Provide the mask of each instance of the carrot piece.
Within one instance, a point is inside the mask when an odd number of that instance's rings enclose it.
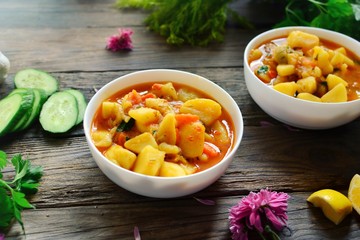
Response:
[[[215,145],[207,142],[205,142],[204,145],[203,153],[207,155],[207,156],[211,158],[211,157],[215,157],[219,155],[220,151]]]
[[[127,136],[126,133],[122,132],[117,132],[114,140],[115,140],[116,143],[121,146],[124,146],[124,144],[126,141]]]
[[[152,93],[148,93],[146,94],[141,96],[141,100],[144,101],[148,98],[156,98],[156,95]]]
[[[132,90],[128,95],[128,100],[130,100],[133,105],[136,104],[138,104],[142,102],[141,96],[136,90]]]
[[[155,90],[161,90],[161,89],[163,86],[163,84],[156,83],[152,85],[152,89]]]
[[[175,117],[176,121],[178,126],[182,125],[187,124],[198,121],[199,120],[199,116],[191,114],[176,114]]]

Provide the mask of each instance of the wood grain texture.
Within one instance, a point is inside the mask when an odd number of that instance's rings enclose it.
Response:
[[[68,133],[55,135],[44,132],[38,122],[26,131],[0,138],[0,149],[12,156],[20,152],[34,164],[44,166],[44,175],[38,192],[29,199],[37,208],[23,212],[27,240],[60,239],[134,239],[133,230],[136,225],[140,229],[141,239],[161,239],[190,240],[200,239],[223,240],[231,238],[228,221],[229,209],[250,192],[267,187],[290,194],[288,227],[281,232],[281,239],[360,239],[360,216],[354,212],[337,226],[324,217],[321,211],[305,201],[313,191],[324,188],[333,188],[346,194],[349,182],[353,175],[360,172],[358,139],[360,135],[360,119],[344,126],[328,130],[312,131],[291,128],[275,120],[262,111],[251,98],[246,88],[243,72],[243,54],[246,44],[257,34],[269,28],[265,23],[271,20],[265,15],[257,22],[261,27],[254,30],[245,30],[231,24],[227,29],[225,41],[221,44],[216,43],[206,48],[174,47],[167,45],[162,37],[147,30],[143,23],[147,12],[129,10],[123,11],[113,8],[113,0],[61,0],[57,1],[37,0],[2,0],[0,7],[0,50],[11,60],[11,70],[8,78],[0,88],[0,98],[6,96],[13,88],[13,78],[18,70],[29,67],[47,71],[59,80],[60,89],[75,88],[83,92],[89,101],[95,93],[95,89],[99,89],[111,80],[137,70],[160,68],[184,70],[206,77],[225,89],[237,102],[242,112],[244,121],[244,136],[235,158],[224,176],[207,188],[190,196],[172,199],[160,199],[144,197],[129,192],[115,185],[98,169],[88,149],[82,126],[78,125]],[[131,52],[113,53],[105,50],[106,38],[116,32],[118,27],[130,27],[134,30],[133,41],[135,48]],[[15,223],[6,231],[6,239],[25,239],[19,224]],[[254,18],[249,1],[235,1],[232,5],[236,11],[244,11],[249,18]],[[194,197],[215,200],[215,206],[207,206],[196,201]],[[7,168],[4,172],[5,177],[12,175],[12,168]]]

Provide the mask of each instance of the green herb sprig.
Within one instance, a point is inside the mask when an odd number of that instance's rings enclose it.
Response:
[[[285,8],[285,19],[274,26],[275,28],[280,27],[301,25],[304,26],[309,26],[323,28],[336,31],[345,34],[354,38],[360,40],[360,0],[309,0],[289,0]]]
[[[140,8],[151,11],[150,15],[145,20],[145,24],[153,31],[165,37],[168,44],[175,45],[179,45],[188,44],[194,46],[206,46],[212,42],[221,42],[224,40],[225,26],[228,18],[232,18],[238,23],[244,26],[250,27],[251,25],[246,19],[239,16],[227,6],[232,0],[145,0],[117,0],[115,6],[122,9],[127,8]]]
[[[4,180],[2,171],[9,163],[6,153],[0,150],[0,212],[0,228],[6,228],[10,225],[12,220],[14,219],[19,222],[24,232],[24,226],[21,215],[21,211],[24,209],[35,208],[26,198],[27,195],[36,193],[38,190],[39,182],[43,174],[43,170],[41,166],[31,166],[31,162],[27,159],[23,159],[20,154],[14,156],[11,160],[11,164],[13,165],[15,173],[13,179],[9,180]]]

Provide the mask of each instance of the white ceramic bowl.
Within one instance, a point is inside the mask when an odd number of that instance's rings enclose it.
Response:
[[[243,135],[243,121],[241,111],[236,103],[230,95],[216,84],[200,76],[186,72],[174,70],[160,70],[147,70],[135,72],[118,78],[110,82],[104,86],[92,97],[87,106],[84,118],[84,130],[89,147],[93,157],[98,166],[108,178],[121,187],[137,194],[150,197],[163,198],[168,198],[184,196],[194,193],[203,189],[215,182],[218,178],[222,176],[232,161],[239,146]],[[234,124],[235,140],[234,138],[233,147],[226,157],[216,165],[206,170],[194,174],[181,177],[157,177],[144,175],[133,172],[120,167],[105,158],[95,146],[90,137],[90,129],[95,112],[103,101],[120,90],[136,84],[147,82],[168,82],[179,83],[190,86],[205,92],[219,102],[226,111],[230,113]]]
[[[345,35],[336,32],[318,28],[306,27],[285,27],[267,31],[257,36],[247,44],[244,54],[244,72],[247,89],[255,102],[268,114],[274,118],[284,123],[295,127],[307,129],[324,129],[333,128],[348,123],[352,121],[360,116],[360,100],[351,101],[343,103],[319,103],[302,100],[283,94],[273,89],[262,82],[251,70],[248,61],[250,50],[269,40],[287,35],[294,30],[299,30],[316,35],[321,38],[340,44],[353,52],[360,57],[360,43],[357,41]]]

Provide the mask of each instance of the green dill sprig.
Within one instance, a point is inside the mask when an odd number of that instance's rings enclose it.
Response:
[[[285,8],[285,19],[274,26],[275,28],[280,27],[301,25],[304,26],[309,26],[323,28],[339,32],[360,40],[360,33],[359,29],[360,23],[360,1],[356,0],[305,0],[289,0],[287,5]]]
[[[21,211],[24,209],[36,208],[26,199],[27,194],[35,194],[38,190],[39,182],[43,174],[43,169],[39,166],[31,166],[31,162],[27,159],[23,159],[20,154],[16,155],[8,162],[6,153],[0,150],[0,212],[0,228],[6,228],[10,225],[12,220],[14,219],[19,222],[25,233],[24,226],[21,215]],[[2,170],[11,162],[15,173],[13,179],[8,180],[4,180]]]
[[[224,39],[225,28],[228,18],[232,18],[243,26],[248,27],[252,25],[246,19],[236,15],[234,11],[230,10],[227,5],[233,0],[146,0],[117,0],[115,6],[119,8],[140,8],[151,11],[150,15],[145,20],[145,24],[153,31],[166,38],[166,43],[173,45],[179,45],[188,44],[194,46],[206,46],[212,42],[222,42]]]

